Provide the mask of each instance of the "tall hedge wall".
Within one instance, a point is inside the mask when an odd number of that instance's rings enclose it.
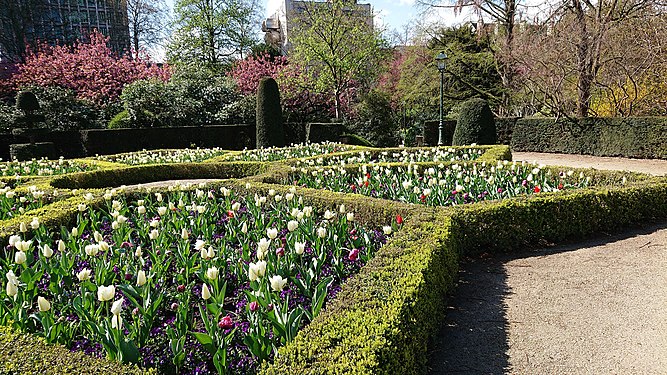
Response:
[[[517,120],[513,130],[511,146],[516,151],[565,153],[576,154],[585,154],[599,156],[617,156],[637,158],[667,158],[667,117],[637,117],[635,118],[587,118],[574,121],[564,120],[557,121],[552,118],[527,118]]]

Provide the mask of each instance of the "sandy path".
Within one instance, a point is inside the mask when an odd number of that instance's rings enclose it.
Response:
[[[433,374],[465,373],[506,374],[667,374],[667,222],[660,226],[566,246],[543,250],[528,254],[473,260],[462,265],[460,284],[447,309],[446,325],[439,335],[430,362]]]
[[[592,168],[604,170],[626,170],[663,176],[667,174],[667,160],[653,159],[635,159],[615,157],[599,157],[584,155],[558,154],[544,153],[521,152],[512,152],[513,160],[519,161],[534,162],[541,164],[584,168]]]

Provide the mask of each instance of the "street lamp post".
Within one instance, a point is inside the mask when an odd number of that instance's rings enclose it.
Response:
[[[442,50],[435,58],[438,69],[440,73],[440,105],[439,109],[438,146],[444,146],[443,133],[444,129],[443,122],[443,107],[444,75],[447,57],[447,55]]]

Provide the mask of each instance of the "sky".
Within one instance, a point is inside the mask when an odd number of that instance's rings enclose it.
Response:
[[[361,3],[371,3],[375,17],[375,25],[386,31],[386,37],[394,30],[399,32],[404,31],[405,25],[410,23],[414,19],[420,17],[420,11],[415,3],[415,0],[357,0]],[[471,15],[466,12],[459,15],[455,15],[453,9],[443,9],[433,18],[442,24],[449,25],[459,24],[472,19]],[[282,0],[267,0],[264,6],[265,10],[265,18],[273,14],[278,8]],[[166,0],[167,5],[173,8],[173,4],[174,0]],[[258,32],[262,25],[258,25]]]

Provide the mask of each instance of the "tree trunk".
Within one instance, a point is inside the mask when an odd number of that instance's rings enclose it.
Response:
[[[577,117],[588,117],[590,106],[590,99],[593,82],[593,78],[591,52],[591,36],[587,27],[584,10],[579,0],[573,0],[574,10],[579,30],[579,39],[577,43],[577,72],[578,76],[577,89]]]

